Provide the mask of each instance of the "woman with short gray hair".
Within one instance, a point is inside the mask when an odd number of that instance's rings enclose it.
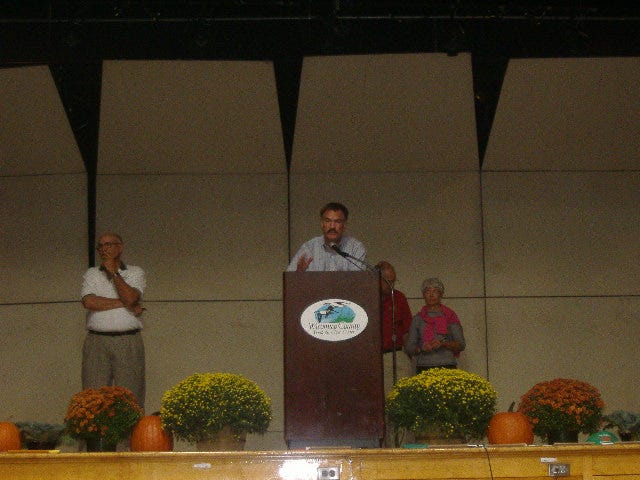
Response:
[[[442,367],[447,368],[457,368],[457,359],[461,351],[465,349],[466,344],[461,324],[455,312],[441,302],[445,289],[443,283],[437,278],[427,278],[422,283],[421,289],[425,304],[422,308],[413,318],[405,346],[405,350],[408,355],[416,359],[416,373],[432,368]]]

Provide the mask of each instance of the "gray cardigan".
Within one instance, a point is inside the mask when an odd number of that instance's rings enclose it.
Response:
[[[422,346],[424,332],[425,330],[425,322],[420,314],[416,314],[412,320],[411,326],[408,333],[408,337],[405,343],[405,351],[411,358],[416,357],[416,364],[420,367],[425,367],[457,365],[457,358],[451,350],[443,347],[433,351],[415,354],[415,349]],[[461,346],[461,350],[465,350],[466,344],[461,325],[456,323],[448,323],[447,330],[447,334],[436,334],[436,338],[443,341],[452,341],[459,342]]]

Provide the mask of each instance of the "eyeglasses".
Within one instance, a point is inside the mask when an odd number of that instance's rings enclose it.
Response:
[[[121,243],[119,242],[104,242],[106,243],[101,243],[97,244],[96,249],[96,250],[100,250],[104,248],[109,248],[116,245],[121,245]]]

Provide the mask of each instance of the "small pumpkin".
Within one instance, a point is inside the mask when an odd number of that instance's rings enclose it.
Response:
[[[173,451],[173,439],[172,435],[165,431],[162,427],[161,416],[157,413],[142,417],[133,429],[130,439],[130,450],[135,452],[148,451]]]
[[[491,419],[488,426],[487,437],[490,444],[532,444],[534,439],[533,427],[528,417],[519,411],[512,411],[516,402],[512,402],[508,410],[509,411],[496,413]]]
[[[20,430],[14,423],[10,422],[0,422],[0,451],[17,450],[21,450],[21,441]]]

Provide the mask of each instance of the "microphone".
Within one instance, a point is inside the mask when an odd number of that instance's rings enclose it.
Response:
[[[377,266],[372,266],[368,264],[365,260],[355,257],[344,251],[334,242],[331,242],[329,246],[332,249],[338,254],[348,260],[348,261],[362,270],[368,270],[374,272],[380,272],[380,268]]]
[[[341,256],[345,258],[347,258],[352,257],[346,252],[342,251],[339,247],[335,242],[331,242],[330,247],[332,249]]]

